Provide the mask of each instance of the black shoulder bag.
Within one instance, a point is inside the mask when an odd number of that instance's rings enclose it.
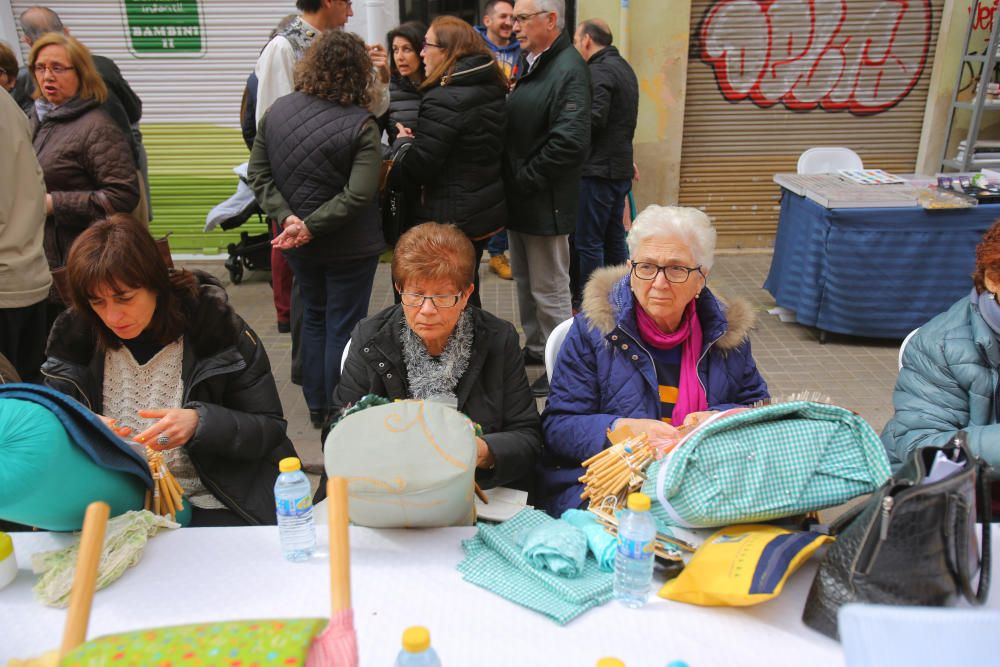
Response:
[[[821,563],[805,605],[803,622],[830,637],[838,637],[837,616],[840,607],[851,602],[894,605],[944,606],[955,602],[960,595],[976,606],[986,601],[990,583],[990,533],[991,505],[988,479],[990,467],[972,454],[966,443],[967,434],[961,430],[945,447],[925,447],[912,451],[903,466],[866,502],[837,521],[830,529],[838,536]],[[947,460],[944,465],[953,469],[949,475],[937,481],[924,483],[940,451]],[[977,560],[975,500],[978,494],[982,533],[981,558]],[[971,587],[977,568],[980,576],[977,591]]]

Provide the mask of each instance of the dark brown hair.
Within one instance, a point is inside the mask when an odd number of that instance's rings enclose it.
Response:
[[[494,68],[497,82],[506,89],[508,82],[505,74],[496,62],[493,54],[479,33],[466,22],[454,16],[440,16],[435,18],[430,27],[434,30],[437,43],[445,52],[444,60],[432,71],[427,73],[427,77],[421,85],[419,90],[426,90],[435,86],[448,84],[448,80],[454,72],[457,61],[461,58],[472,55],[485,55],[494,60]]]
[[[0,69],[13,80],[16,78],[19,69],[16,57],[12,49],[4,42],[0,41]]]
[[[33,76],[37,57],[44,48],[54,45],[62,46],[65,50],[79,80],[78,96],[82,99],[94,99],[102,103],[106,101],[108,94],[106,84],[98,72],[88,48],[76,39],[66,34],[49,32],[43,35],[33,43],[29,59],[29,66]],[[37,85],[37,77],[33,97],[37,100],[41,95],[41,85]]]
[[[981,293],[988,290],[985,283],[985,276],[987,271],[993,273],[995,278],[1000,278],[1000,220],[998,219],[984,235],[981,241],[976,248],[976,263],[974,272],[972,276],[977,293]]]
[[[157,343],[165,345],[178,338],[185,330],[188,323],[187,312],[196,300],[198,292],[198,280],[190,272],[169,270],[152,237],[145,226],[129,214],[115,214],[106,219],[95,222],[76,239],[69,253],[66,268],[70,290],[69,299],[73,307],[91,323],[99,335],[99,343],[106,348],[118,348],[121,342],[104,324],[90,305],[90,301],[103,285],[119,292],[128,289],[146,288],[156,295],[158,305],[148,328]]]
[[[422,82],[426,75],[423,59],[419,56],[426,31],[426,26],[420,21],[408,21],[401,24],[387,33],[387,45],[391,75],[399,77],[399,72],[392,54],[393,42],[396,37],[400,37],[408,42],[417,55],[419,73]]]
[[[409,279],[438,280],[450,280],[456,289],[464,290],[473,282],[475,265],[473,243],[456,225],[428,222],[413,227],[402,235],[395,246],[391,267],[394,284],[401,291]]]
[[[341,30],[331,30],[323,33],[318,37],[297,65],[295,71],[295,89],[309,95],[344,105],[368,106],[370,99],[370,86],[373,80],[372,65],[365,43],[357,35]]]

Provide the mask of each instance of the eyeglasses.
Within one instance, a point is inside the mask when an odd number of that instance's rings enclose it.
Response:
[[[58,64],[54,64],[50,66],[46,66],[45,64],[36,64],[33,68],[34,73],[39,76],[44,75],[45,71],[47,70],[51,71],[54,75],[61,75],[76,68],[72,66],[65,66]]]
[[[442,45],[425,41],[422,44],[422,48],[425,49],[428,47],[431,47],[440,49],[444,49],[447,48]]]
[[[401,303],[405,306],[418,308],[422,308],[425,301],[430,300],[434,306],[439,309],[455,307],[458,303],[463,295],[462,293],[451,295],[425,295],[417,293],[400,292]]]
[[[689,267],[679,265],[661,266],[651,263],[631,261],[633,275],[634,274],[638,279],[651,281],[656,279],[658,273],[662,272],[667,281],[674,283],[684,283],[688,281],[691,273],[697,271],[704,277],[701,266]]]
[[[527,14],[517,14],[512,16],[513,23],[526,23],[530,19],[540,14],[547,13],[549,12],[543,10]]]

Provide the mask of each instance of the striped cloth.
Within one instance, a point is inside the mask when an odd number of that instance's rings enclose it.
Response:
[[[354,626],[352,609],[346,609],[332,614],[330,621],[325,630],[313,638],[305,665],[307,667],[358,667],[359,662],[356,631]]]
[[[762,522],[834,506],[879,488],[891,472],[881,440],[862,418],[841,407],[796,400],[743,411],[713,420],[692,433],[667,457],[650,465],[641,491],[654,500],[651,510],[655,517],[668,525],[691,527],[710,527]]]
[[[563,578],[547,571],[534,568],[522,554],[519,544],[532,529],[547,522],[556,521],[543,512],[526,508],[506,522],[498,525],[479,524],[477,536],[463,542],[466,558],[457,565],[465,580],[491,591],[502,597],[543,614],[564,625],[586,611],[611,600],[613,574],[601,571],[595,559],[588,554],[580,576],[572,579]]]

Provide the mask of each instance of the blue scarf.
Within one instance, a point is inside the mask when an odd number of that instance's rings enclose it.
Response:
[[[975,286],[970,293],[970,301],[974,305],[981,316],[996,336],[1000,339],[1000,304],[989,292],[977,293]]]
[[[56,105],[49,102],[42,97],[40,97],[35,100],[34,104],[36,113],[40,122],[44,121],[45,117],[48,113],[56,108]]]

